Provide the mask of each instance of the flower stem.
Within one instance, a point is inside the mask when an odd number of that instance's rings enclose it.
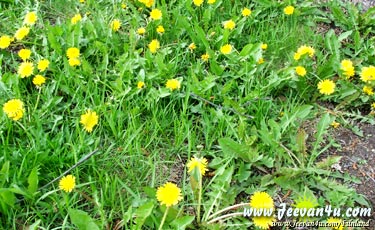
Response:
[[[34,111],[35,112],[38,106],[40,98],[41,88],[40,86],[39,91],[39,92],[37,96],[37,100],[35,104]]]
[[[162,230],[162,228],[164,224],[167,214],[169,210],[169,207],[167,207],[165,211],[160,225],[158,229],[161,230]]]
[[[211,224],[220,220],[232,217],[241,216],[243,216],[243,212],[235,212],[237,213],[232,213],[217,217],[218,218],[213,219],[208,222],[207,223],[207,224]]]
[[[213,217],[218,215],[224,212],[237,209],[238,208],[246,206],[249,206],[249,203],[242,203],[234,205],[233,205],[226,208],[222,209],[211,215],[206,219],[210,219],[213,218]]]
[[[199,179],[199,186],[198,190],[199,188],[198,195],[198,200],[197,215],[197,220],[199,224],[201,221],[200,214],[201,210],[201,206],[202,190],[202,176],[200,173],[199,176],[200,174]]]

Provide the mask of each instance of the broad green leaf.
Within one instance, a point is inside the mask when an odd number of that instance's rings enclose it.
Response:
[[[4,163],[0,172],[0,188],[3,187],[6,182],[8,182],[9,178],[9,171],[10,163],[11,162],[8,161],[4,162]]]
[[[27,228],[29,230],[36,230],[40,229],[39,226],[39,225],[41,222],[40,218],[39,220],[38,220]]]
[[[29,175],[28,180],[28,191],[32,194],[33,194],[37,191],[38,187],[38,168],[36,167],[34,167]]]
[[[184,216],[179,218],[178,218],[173,221],[172,221],[170,225],[175,227],[175,229],[183,230],[193,222],[195,218],[195,216]]]
[[[68,213],[73,224],[77,226],[79,230],[99,230],[99,228],[95,223],[93,219],[85,212],[80,210],[73,209],[69,209]]]
[[[229,138],[220,138],[218,142],[226,156],[231,157],[240,158],[248,162],[255,162],[259,160],[260,160],[259,154],[256,148],[253,148],[249,146],[240,144],[236,142]]]
[[[135,221],[136,223],[137,229],[141,229],[141,228],[143,225],[148,216],[150,216],[152,212],[154,207],[154,203],[151,201],[150,201],[146,203],[137,208],[137,209],[135,212],[136,217]]]

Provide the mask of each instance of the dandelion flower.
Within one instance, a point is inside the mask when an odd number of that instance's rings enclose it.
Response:
[[[81,115],[80,123],[83,124],[85,130],[90,133],[91,132],[92,132],[94,126],[98,124],[98,116],[95,111],[87,110],[85,114]]]
[[[208,0],[207,3],[209,4],[213,4],[217,1],[215,0]]]
[[[204,0],[193,0],[193,2],[195,6],[199,6],[202,5],[203,1]]]
[[[368,95],[370,96],[374,95],[373,88],[371,86],[367,86],[367,85],[363,87],[363,92]]]
[[[167,182],[167,183],[157,189],[157,191],[156,195],[157,199],[160,203],[161,205],[165,204],[167,208],[168,207],[175,205],[181,200],[182,200],[181,191],[181,189],[177,187],[177,185],[173,183],[169,182]]]
[[[242,16],[247,17],[251,15],[252,11],[250,9],[246,8],[245,7],[242,11]]]
[[[37,20],[37,16],[35,12],[30,12],[26,14],[24,20],[24,24],[29,25],[34,25]]]
[[[221,53],[226,55],[227,54],[231,53],[232,49],[232,46],[229,44],[227,44],[223,46],[220,48],[220,51]]]
[[[137,86],[138,89],[142,89],[145,85],[146,84],[142,81],[138,81]]]
[[[38,70],[42,72],[47,69],[50,63],[47,59],[43,59],[39,61],[37,66]]]
[[[306,209],[307,211],[311,209],[313,209],[318,206],[318,203],[317,203],[315,198],[312,198],[304,196],[303,197],[299,197],[295,202],[295,204],[293,204],[293,207],[300,209]],[[309,218],[308,217],[305,212],[305,215],[298,216],[303,220],[305,221]]]
[[[164,27],[161,25],[159,25],[156,30],[159,34],[163,34],[165,31]]]
[[[353,75],[354,77],[355,72],[354,67],[352,61],[346,59],[341,61],[340,69],[343,71],[343,75],[346,76],[347,79],[350,79]]]
[[[274,203],[272,197],[265,192],[255,192],[250,199],[250,205],[253,209],[272,210],[273,212],[274,207]],[[268,216],[263,215],[265,216],[256,216],[252,218],[255,225],[260,228],[263,229],[269,229],[269,228],[275,220],[276,219],[272,216],[274,215]]]
[[[126,9],[127,5],[124,3],[122,3],[121,6],[122,9]]]
[[[269,47],[268,46],[266,43],[262,43],[261,45],[261,49],[264,50],[265,50]]]
[[[156,53],[159,48],[160,48],[160,44],[158,40],[156,39],[155,39],[151,41],[148,45],[149,48],[151,53]]]
[[[30,28],[28,27],[22,26],[24,27],[19,28],[16,32],[14,36],[17,40],[21,40],[23,39],[29,34]]]
[[[294,54],[294,60],[298,61],[301,57],[301,54],[297,52],[295,53]]]
[[[207,62],[209,60],[210,56],[208,53],[206,53],[202,55],[201,58],[204,62]]]
[[[68,61],[70,66],[74,67],[75,66],[79,66],[81,63],[81,61],[77,58],[70,58]]]
[[[287,15],[292,15],[294,12],[294,7],[292,6],[288,6],[284,8],[284,13]]]
[[[26,62],[21,63],[19,67],[18,68],[18,73],[20,76],[22,78],[31,76],[34,70],[34,68],[33,63],[29,62],[26,61]]]
[[[29,49],[22,49],[18,52],[18,56],[24,61],[25,61],[30,58],[31,52],[31,50]]]
[[[120,29],[121,25],[121,23],[118,19],[114,19],[111,23],[111,29],[116,32]]]
[[[35,86],[39,87],[43,85],[46,81],[46,78],[44,76],[37,74],[39,75],[36,75],[33,79],[33,81],[32,81]]]
[[[160,20],[162,17],[162,12],[158,9],[154,9],[150,12],[150,16],[152,20]]]
[[[234,21],[233,20],[230,20],[223,22],[223,26],[225,30],[226,29],[233,30],[234,29],[236,25]]]
[[[64,176],[59,182],[59,188],[64,191],[66,192],[70,192],[74,189],[76,184],[75,183],[75,177],[72,175],[66,175],[68,176]]]
[[[360,74],[361,78],[361,80],[367,83],[367,82],[374,81],[375,79],[375,67],[371,65],[372,66],[367,67],[363,67]]]
[[[1,36],[0,39],[0,49],[4,49],[8,48],[11,42],[11,38],[9,36],[5,35],[3,36]]]
[[[151,7],[153,6],[154,2],[154,0],[137,0],[140,2],[146,5],[146,7],[150,8]]]
[[[85,3],[85,0],[79,0],[80,3]]]
[[[196,49],[196,47],[195,43],[191,43],[188,47],[190,51],[192,51]]]
[[[172,91],[176,89],[180,89],[180,82],[176,79],[169,79],[166,83],[166,88],[170,89]]]
[[[263,59],[262,57],[258,59],[257,64],[259,64],[259,65],[264,63],[264,61],[265,63],[264,58]]]
[[[342,221],[343,222],[341,219],[337,218],[330,217],[327,221],[328,224],[331,224],[332,228],[332,229],[337,230],[343,230],[344,228]]]
[[[22,118],[25,111],[23,106],[23,102],[21,100],[17,99],[11,99],[3,105],[3,110],[4,112],[9,118],[15,120],[13,121],[17,121]]]
[[[188,173],[190,173],[196,168],[197,168],[202,176],[204,176],[206,171],[208,170],[207,167],[207,163],[208,165],[207,159],[203,157],[202,158],[198,158],[194,157],[195,158],[191,158],[191,159],[187,164],[188,169]]]
[[[80,21],[82,20],[82,18],[81,14],[78,14],[74,15],[71,19],[71,24],[75,25],[76,24]]]
[[[147,30],[143,27],[137,29],[137,33],[140,35],[144,35],[146,31]]]
[[[302,66],[298,66],[295,68],[295,73],[296,71],[297,75],[302,76],[302,77],[306,75],[306,69]]]
[[[79,49],[75,47],[70,47],[72,48],[68,48],[66,52],[67,57],[70,59],[74,58],[78,58],[80,55],[80,51]]]
[[[371,104],[372,109],[375,110],[375,102]]]
[[[321,81],[318,84],[318,88],[321,94],[328,95],[332,94],[335,90],[335,84],[332,80],[326,79]]]
[[[341,124],[335,121],[334,121],[330,124],[333,128],[337,129],[340,125]]]

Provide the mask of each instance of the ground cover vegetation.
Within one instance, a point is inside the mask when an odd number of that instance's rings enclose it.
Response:
[[[172,1],[160,0],[106,1],[100,0],[37,1],[0,0],[0,102],[1,106],[0,117],[0,226],[4,229],[155,229],[269,229],[276,217],[243,217],[243,207],[276,208],[282,203],[299,208],[326,207],[372,207],[366,198],[348,185],[359,180],[334,169],[341,157],[322,155],[330,147],[340,145],[329,136],[340,125],[356,130],[353,120],[374,124],[375,98],[373,90],[375,83],[374,9],[363,12],[352,4],[340,1],[246,1],[202,0]],[[309,217],[305,215],[300,220],[316,220],[332,223],[354,220],[354,217]],[[346,229],[341,225],[333,229]]]

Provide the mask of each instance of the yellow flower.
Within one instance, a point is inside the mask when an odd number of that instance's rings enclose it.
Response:
[[[201,58],[203,61],[207,62],[208,61],[210,57],[208,53],[206,53],[202,55]]]
[[[262,64],[266,61],[263,60],[265,59],[261,57],[261,58],[258,59],[257,64]]]
[[[24,20],[24,24],[29,25],[34,25],[37,20],[37,16],[35,12],[30,12],[26,14]]]
[[[121,6],[122,9],[126,9],[127,5],[124,3],[122,3]]]
[[[191,43],[188,47],[190,51],[194,51],[192,50],[196,49],[196,47],[195,43]]]
[[[265,192],[255,192],[250,199],[250,205],[253,209],[272,210],[274,209],[274,203],[272,197]],[[269,229],[269,228],[275,220],[276,219],[272,216],[274,215],[268,216],[265,215],[261,216],[257,216],[253,217],[253,221],[256,226],[262,229]]]
[[[17,40],[21,40],[26,37],[29,33],[30,29],[28,27],[22,26],[24,27],[19,28],[16,32],[14,36]]]
[[[371,86],[367,86],[367,85],[363,87],[363,92],[368,95],[370,96],[375,94],[374,93],[373,90]]]
[[[81,115],[80,123],[83,124],[85,130],[90,133],[91,132],[92,132],[94,126],[98,124],[98,116],[95,111],[87,110],[85,114]]]
[[[375,110],[375,102],[371,104],[372,109]]]
[[[298,66],[295,68],[295,73],[296,71],[297,75],[302,76],[302,77],[306,75],[306,69],[302,66]]]
[[[154,0],[137,0],[140,2],[146,5],[146,7],[150,8],[154,3]]]
[[[363,67],[360,74],[361,78],[361,80],[365,82],[374,81],[375,79],[375,67],[371,65],[368,67]]]
[[[330,217],[327,221],[327,223],[332,224],[332,228],[332,229],[337,230],[343,230],[344,228],[342,221],[343,222],[341,219],[337,218]],[[334,227],[333,225],[334,223],[335,225]]]
[[[23,102],[21,100],[17,99],[11,99],[3,105],[3,110],[4,112],[9,118],[14,120],[15,121],[16,121],[22,118],[25,111],[23,106]]]
[[[154,9],[150,12],[150,16],[152,20],[160,20],[162,17],[162,12],[158,9]]]
[[[26,62],[21,63],[19,67],[18,68],[18,74],[19,74],[21,78],[28,77],[32,74],[34,70],[33,63],[29,62],[26,61]]]
[[[173,90],[178,89],[180,89],[180,82],[176,79],[169,79],[166,83],[166,88],[167,88],[173,91]]]
[[[266,43],[262,43],[261,45],[261,49],[264,50],[265,50],[269,47],[268,46]]]
[[[146,31],[147,30],[143,27],[137,29],[137,33],[140,35],[144,35]]]
[[[142,81],[138,81],[137,86],[138,89],[142,89],[145,85],[146,84]]]
[[[352,61],[345,59],[346,60],[342,60],[341,63],[340,69],[343,71],[343,75],[346,76],[347,79],[350,79],[353,75],[354,77],[355,72],[354,67]]]
[[[247,17],[251,15],[252,11],[251,10],[247,8],[243,8],[242,12],[242,16]]]
[[[43,59],[38,62],[38,67],[37,65],[38,70],[42,72],[43,71],[47,69],[50,63],[47,59]]]
[[[9,36],[5,35],[4,35],[0,37],[0,49],[6,49],[8,46],[9,48],[9,46],[11,42],[11,38]]]
[[[187,164],[188,169],[188,173],[190,173],[196,168],[197,168],[202,176],[204,176],[206,171],[208,170],[207,167],[207,163],[208,165],[207,159],[203,157],[202,158],[198,158],[194,157],[195,158],[191,158],[191,159]]]
[[[74,189],[76,184],[75,183],[75,177],[71,175],[66,175],[68,176],[64,176],[59,182],[59,188],[64,191],[66,192],[70,192]]]
[[[299,60],[303,55],[307,54],[310,56],[308,57],[313,57],[315,53],[315,52],[314,48],[310,46],[303,45],[299,47],[297,51],[294,55],[294,59],[297,60]]]
[[[76,58],[78,58],[80,55],[80,50],[78,48],[74,47],[71,47],[67,49],[66,54],[69,59]]]
[[[334,121],[330,124],[333,128],[337,129],[335,128],[338,128],[340,125],[341,124],[335,121]]]
[[[225,30],[226,29],[233,30],[234,29],[236,25],[234,21],[233,20],[230,20],[223,22],[223,26]]]
[[[295,53],[294,54],[294,60],[296,60],[296,61],[300,59],[301,58],[301,54],[297,52]]]
[[[203,3],[203,0],[193,0],[194,5],[199,6]]]
[[[288,6],[284,8],[284,13],[287,15],[292,15],[294,12],[294,7],[292,6]]]
[[[181,191],[181,189],[177,187],[177,185],[173,183],[169,182],[167,182],[167,183],[157,189],[157,191],[156,195],[157,199],[160,203],[161,205],[165,204],[167,208],[168,207],[175,205],[181,200],[182,200]]]
[[[79,59],[80,58],[70,58],[68,61],[70,66],[74,67],[75,66],[79,66],[81,63]]]
[[[213,4],[217,1],[215,0],[208,0],[207,3],[209,4]]]
[[[29,49],[22,49],[18,52],[18,56],[24,61],[25,61],[30,58],[31,52],[31,50]]]
[[[112,30],[116,32],[117,31],[119,30],[121,26],[121,22],[117,19],[115,19],[111,22],[111,26],[110,24]]]
[[[74,15],[71,19],[71,24],[75,25],[76,24],[80,21],[81,21],[82,18],[81,14],[78,14]]]
[[[161,25],[159,25],[156,30],[159,34],[163,34],[165,31],[164,27]]]
[[[156,53],[159,48],[160,48],[160,44],[158,40],[156,39],[155,39],[151,41],[148,45],[149,48],[151,53]]]
[[[80,3],[85,3],[85,0],[79,0]]]
[[[318,84],[318,88],[321,94],[328,95],[332,94],[335,90],[335,84],[332,80],[326,79],[321,81]]]
[[[232,46],[229,44],[227,44],[223,46],[220,48],[220,51],[221,53],[226,55],[227,54],[231,53],[232,49]]]
[[[39,87],[43,84],[45,83],[46,79],[46,78],[41,75],[36,75],[33,79],[33,84]]]

